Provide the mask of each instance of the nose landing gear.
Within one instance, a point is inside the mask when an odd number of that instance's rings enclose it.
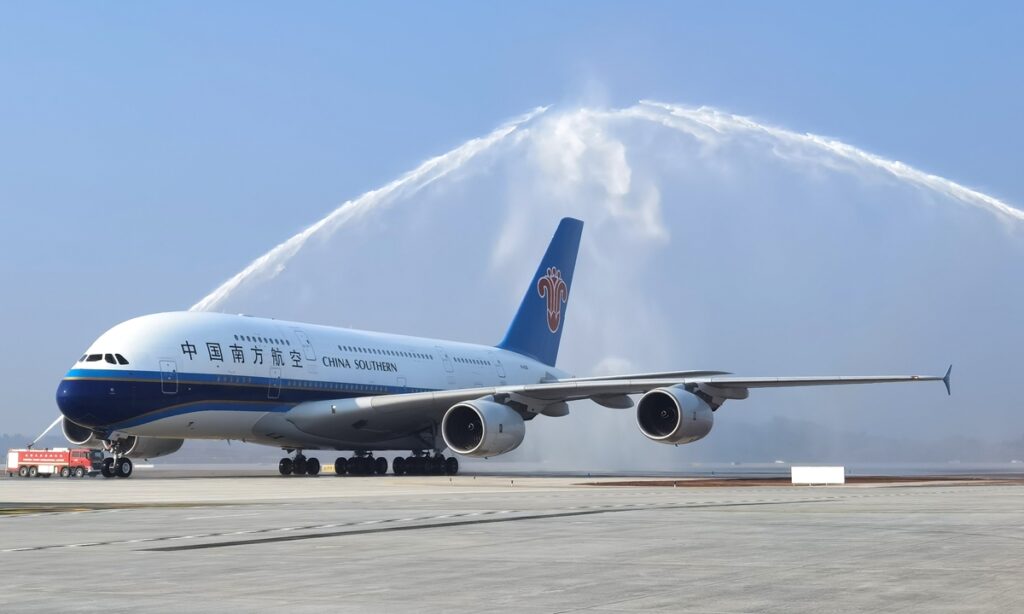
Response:
[[[101,474],[106,478],[116,477],[121,478],[127,478],[131,476],[133,472],[133,462],[127,457],[122,455],[119,441],[110,442],[109,448],[113,453],[114,457],[106,457],[103,461],[101,468]]]

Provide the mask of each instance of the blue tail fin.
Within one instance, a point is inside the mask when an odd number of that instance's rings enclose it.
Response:
[[[499,348],[516,352],[536,359],[550,366],[555,366],[560,340],[565,321],[573,274],[583,225],[583,221],[563,217],[528,288],[517,312],[503,340],[498,344]]]

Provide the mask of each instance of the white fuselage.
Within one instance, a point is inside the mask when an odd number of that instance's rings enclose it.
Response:
[[[287,411],[304,402],[538,382],[564,376],[560,371],[520,354],[488,346],[361,331],[247,316],[192,312],[175,312],[143,316],[117,325],[98,338],[66,375],[56,397],[66,419],[101,433],[172,438],[234,439],[285,447],[356,449],[404,449],[423,439],[424,422],[417,421],[386,436],[379,433],[359,433],[340,442],[308,437],[280,419]]]

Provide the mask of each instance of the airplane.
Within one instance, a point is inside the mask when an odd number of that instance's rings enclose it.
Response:
[[[699,441],[711,432],[715,413],[726,401],[746,399],[753,388],[942,381],[949,393],[951,366],[943,376],[740,377],[723,371],[668,371],[593,377],[572,377],[555,367],[566,316],[583,222],[565,217],[559,224],[503,340],[494,346],[355,330],[241,315],[203,312],[175,312],[146,315],[117,324],[92,343],[59,383],[56,395],[64,435],[74,445],[104,448],[113,455],[103,459],[103,476],[129,478],[133,459],[158,457],[178,451],[186,439],[237,440],[281,448],[287,455],[278,462],[280,475],[319,475],[321,463],[303,452],[314,450],[352,451],[334,462],[337,475],[387,474],[388,460],[373,453],[411,451],[393,460],[393,474],[457,474],[460,457],[490,458],[515,450],[525,439],[526,425],[538,416],[557,417],[568,415],[570,402],[586,399],[615,410],[635,408],[637,426],[644,436],[658,443],[678,445]]]

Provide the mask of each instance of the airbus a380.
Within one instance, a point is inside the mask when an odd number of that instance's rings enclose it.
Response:
[[[934,381],[942,381],[949,393],[950,370],[941,376],[739,377],[722,371],[678,371],[575,378],[555,368],[583,225],[578,219],[562,219],[503,340],[494,346],[395,335],[220,313],[180,312],[147,315],[118,324],[95,340],[61,381],[56,394],[65,438],[77,445],[102,447],[112,454],[103,461],[104,476],[130,477],[133,458],[153,458],[176,452],[187,438],[239,440],[282,448],[289,455],[279,461],[281,475],[318,475],[321,463],[302,454],[310,450],[353,451],[333,463],[336,474],[387,474],[388,461],[374,452],[411,451],[408,457],[397,456],[391,466],[395,474],[457,474],[458,458],[443,456],[445,450],[468,457],[494,457],[514,450],[524,441],[527,423],[540,415],[557,417],[569,414],[568,402],[589,399],[608,408],[635,409],[637,425],[644,436],[661,444],[685,444],[704,438],[712,429],[714,414],[727,400],[746,399],[751,388]]]

